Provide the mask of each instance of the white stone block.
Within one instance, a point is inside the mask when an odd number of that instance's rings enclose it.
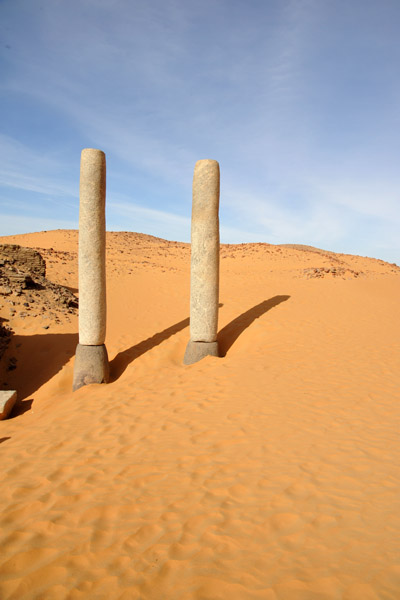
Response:
[[[10,390],[8,391],[0,391],[0,420],[6,419],[9,415],[16,402],[17,398],[17,392],[14,390]]]

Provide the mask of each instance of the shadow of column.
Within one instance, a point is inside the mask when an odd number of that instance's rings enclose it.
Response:
[[[220,353],[221,357],[225,357],[228,351],[243,331],[247,328],[257,319],[273,308],[277,306],[281,303],[288,300],[291,297],[287,295],[278,295],[262,302],[251,308],[237,317],[223,328],[218,334],[218,338]]]
[[[146,352],[157,346],[189,325],[190,319],[187,318],[157,333],[143,341],[123,351],[118,353],[110,363],[110,381],[112,382],[118,379],[126,369],[131,362]]]
[[[7,351],[7,356],[15,356],[17,360],[15,369],[3,374],[7,381],[7,389],[17,389],[17,401],[11,413],[10,418],[20,415],[30,409],[33,402],[32,398],[25,400],[37,390],[56,375],[75,353],[76,345],[78,341],[78,333],[59,333],[49,334],[45,333],[25,336],[17,334],[12,336],[12,340]]]

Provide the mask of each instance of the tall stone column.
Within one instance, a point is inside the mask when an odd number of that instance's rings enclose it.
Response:
[[[191,233],[191,272],[190,295],[190,339],[187,346],[184,358],[184,364],[193,364],[208,355],[219,356],[217,337],[219,289],[219,209],[220,177],[218,161],[212,160],[198,160],[195,166],[193,182],[193,191]]]
[[[74,367],[73,390],[92,383],[105,383],[109,381],[109,367],[107,351],[105,346],[106,320],[106,279],[105,256],[105,238],[106,234],[105,219],[106,163],[105,154],[100,150],[88,148],[83,150],[81,155],[80,178],[79,246],[79,342],[77,346]]]

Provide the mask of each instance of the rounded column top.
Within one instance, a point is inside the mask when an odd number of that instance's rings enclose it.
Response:
[[[195,162],[195,168],[199,167],[212,166],[219,166],[219,164],[217,160],[211,159],[201,159]]]
[[[105,157],[105,153],[102,150],[93,148],[83,148],[81,152],[81,158],[93,158],[97,157],[101,158]]]

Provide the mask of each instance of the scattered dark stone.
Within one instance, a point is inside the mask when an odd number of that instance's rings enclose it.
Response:
[[[360,277],[365,274],[362,272],[357,272],[351,269],[343,267],[323,267],[319,268],[309,268],[303,269],[303,275],[309,279],[312,278],[323,278],[327,275],[330,275],[334,277],[347,277],[348,279]]]
[[[12,329],[7,326],[2,324],[3,319],[0,318],[0,360],[4,353],[9,343],[12,333]]]
[[[30,275],[25,273],[18,272],[12,271],[14,270],[5,269],[4,274],[8,279],[10,283],[20,284],[19,292],[25,289],[31,289],[35,287],[35,283]]]

